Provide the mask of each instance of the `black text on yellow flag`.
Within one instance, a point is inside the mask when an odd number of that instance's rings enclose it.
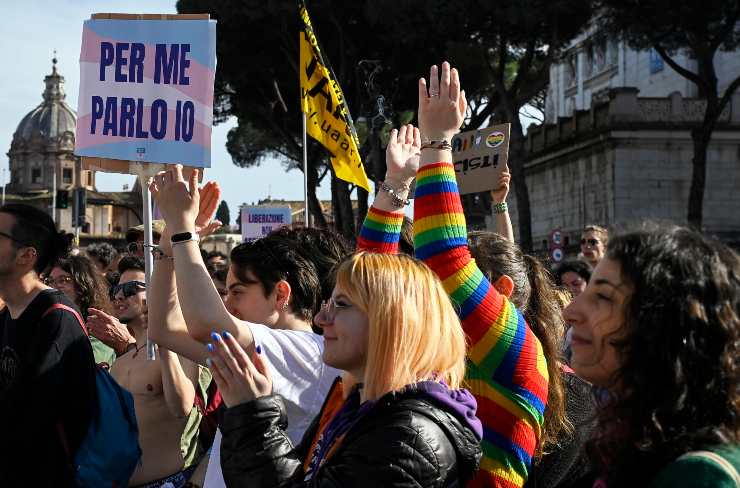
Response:
[[[304,4],[300,1],[299,10],[302,22],[302,31],[299,36],[300,48],[300,69],[301,101],[302,110],[307,116],[306,126],[308,134],[319,142],[330,152],[332,165],[336,176],[343,180],[360,186],[369,192],[369,185],[359,153],[359,142],[341,89],[331,70],[325,62],[314,33],[309,16]]]

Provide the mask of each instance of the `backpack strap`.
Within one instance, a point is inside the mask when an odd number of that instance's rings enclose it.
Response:
[[[725,458],[714,452],[705,450],[694,451],[688,452],[679,457],[678,459],[703,459],[708,460],[721,467],[722,470],[734,481],[737,486],[740,486],[740,474],[734,466],[728,461]]]
[[[64,310],[69,312],[73,314],[76,318],[85,335],[89,337],[89,334],[82,318],[77,310],[73,308],[62,303],[55,303],[48,308],[43,314],[41,318],[44,318],[51,313],[56,310]]]
[[[69,471],[73,478],[76,471],[74,465],[72,455],[64,427],[63,423],[59,420],[56,425],[56,429],[61,443],[67,457]],[[79,313],[76,309],[61,303],[56,303],[52,305],[42,314],[41,318],[44,318],[56,310],[64,310],[73,314],[77,320],[78,323],[87,337],[89,337],[89,334]]]

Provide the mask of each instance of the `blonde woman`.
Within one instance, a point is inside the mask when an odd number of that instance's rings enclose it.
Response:
[[[262,362],[260,347],[250,360],[230,334],[216,335],[209,361],[227,408],[223,422],[222,467],[227,486],[340,486],[371,487],[417,486],[432,487],[461,486],[476,472],[480,458],[481,423],[476,417],[476,399],[467,391],[459,388],[465,372],[465,339],[456,312],[436,275],[422,262],[406,256],[357,253],[339,266],[334,293],[315,318],[315,323],[323,328],[325,341],[323,362],[346,373],[354,386],[344,393],[342,380],[337,379],[320,412],[296,449],[283,432],[287,425],[282,398],[272,395],[270,375]]]

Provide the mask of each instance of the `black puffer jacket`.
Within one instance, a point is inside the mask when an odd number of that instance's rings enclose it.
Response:
[[[227,487],[323,487],[463,487],[477,470],[481,456],[480,443],[466,421],[422,393],[408,391],[384,396],[348,431],[341,444],[317,471],[310,482],[305,482],[303,464],[318,427],[321,412],[306,432],[300,445],[294,449],[285,433],[287,418],[283,401],[277,394],[227,409],[221,428],[223,435],[221,451],[221,464]]]

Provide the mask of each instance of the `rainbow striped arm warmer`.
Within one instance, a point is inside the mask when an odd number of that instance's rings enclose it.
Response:
[[[468,355],[467,384],[478,401],[478,416],[484,425],[483,456],[479,473],[469,486],[522,487],[526,481],[542,426],[547,394],[547,368],[541,345],[515,306],[492,286],[471,257],[467,243],[467,230],[453,165],[449,163],[434,163],[422,167],[418,170],[414,212],[415,254],[436,272],[458,310],[468,341]]]
[[[403,222],[404,215],[403,211],[397,212],[387,212],[371,207],[368,212],[361,229],[357,242],[357,251],[362,250],[387,254],[397,254],[399,246],[399,238]]]

